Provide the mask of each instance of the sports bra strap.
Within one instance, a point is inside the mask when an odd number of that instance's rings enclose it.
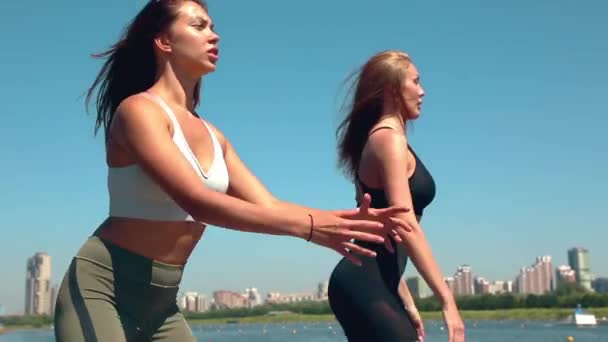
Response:
[[[368,136],[370,136],[377,131],[381,130],[382,129],[390,129],[394,130],[394,127],[388,126],[380,126],[378,127],[377,127],[371,131],[369,132]]]
[[[156,95],[146,91],[141,93],[151,100],[159,105],[164,111],[170,119],[174,125],[174,129],[178,129],[181,133],[181,128],[174,113],[170,107],[159,97]]]

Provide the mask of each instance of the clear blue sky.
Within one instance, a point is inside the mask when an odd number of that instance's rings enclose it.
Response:
[[[452,275],[459,264],[471,264],[475,275],[493,279],[511,279],[538,255],[552,254],[555,264],[567,264],[566,250],[574,245],[589,248],[593,274],[608,277],[608,231],[605,217],[608,188],[607,128],[608,50],[604,37],[608,29],[608,4],[604,1],[470,1],[444,2],[389,0],[258,1],[210,0],[211,15],[221,36],[219,70],[205,80],[201,113],[227,134],[247,164],[276,195],[285,200],[328,209],[353,207],[353,186],[336,170],[335,135],[343,79],[370,56],[383,49],[401,49],[410,53],[418,67],[427,93],[421,118],[409,132],[409,140],[434,176],[439,190],[422,223],[444,274]],[[4,38],[0,59],[2,119],[0,185],[1,230],[0,247],[0,302],[11,312],[23,310],[26,259],[38,251],[45,251],[53,257],[53,281],[59,282],[72,256],[107,213],[106,171],[102,137],[93,138],[94,113],[85,115],[82,96],[101,64],[88,56],[109,46],[145,1],[112,0],[89,2],[66,0],[59,2],[3,2],[0,20]],[[210,227],[192,257],[183,281],[183,289],[208,293],[221,288],[241,291],[253,285],[264,291],[311,291],[319,281],[327,279],[339,255],[296,239],[244,233]]]

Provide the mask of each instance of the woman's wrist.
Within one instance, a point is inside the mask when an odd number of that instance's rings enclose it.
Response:
[[[413,311],[417,310],[417,308],[414,302],[409,303],[405,302],[404,303],[405,309],[408,311]]]
[[[302,239],[309,242],[314,238],[315,229],[314,228],[314,223],[315,219],[312,213],[308,213],[302,217],[302,216],[298,218],[297,222],[294,222],[295,228],[292,235]]]
[[[400,296],[402,297],[401,300],[403,304],[405,309],[409,311],[412,308],[416,309],[415,302],[412,300],[407,300],[409,299],[404,296]]]
[[[314,219],[313,215],[309,213],[308,215],[310,222],[309,231],[307,239],[306,239],[308,242],[312,241],[313,236],[314,232]]]
[[[457,306],[453,296],[448,296],[448,297],[441,300],[443,310],[453,309],[457,308]]]

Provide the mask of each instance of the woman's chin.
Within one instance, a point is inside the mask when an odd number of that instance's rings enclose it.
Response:
[[[407,114],[407,120],[415,120],[419,118],[421,113],[419,109],[416,110],[411,112]]]
[[[203,63],[205,64],[200,65],[198,72],[199,73],[203,76],[213,72],[216,71],[217,67],[215,63],[207,62]]]

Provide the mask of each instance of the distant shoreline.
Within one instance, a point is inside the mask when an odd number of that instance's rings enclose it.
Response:
[[[545,309],[537,308],[531,309],[486,310],[473,311],[475,310],[464,310],[460,312],[465,321],[486,320],[504,321],[507,320],[537,320],[558,321],[567,319],[573,313],[573,309],[557,308],[549,308]],[[252,316],[246,317],[227,317],[200,319],[188,318],[186,313],[186,318],[189,324],[194,325],[242,324],[250,324],[297,323],[301,322],[320,323],[335,323],[336,321],[334,314],[314,314],[280,313],[282,314]],[[38,329],[42,330],[49,329],[51,326],[45,326],[39,327],[29,325],[19,326],[10,325],[4,326],[4,330],[0,331],[0,335],[18,330],[34,330]],[[608,307],[590,308],[587,311],[596,315],[597,319],[601,321],[604,318],[608,318]],[[441,312],[421,312],[422,320],[442,320]]]
[[[532,309],[487,310],[472,311],[474,310],[460,311],[464,320],[495,320],[499,321],[508,320],[553,320],[557,321],[566,319],[573,313],[573,309],[555,308],[543,309],[537,308]],[[267,315],[243,317],[230,317],[199,319],[187,319],[190,324],[210,325],[213,324],[229,324],[233,323],[238,324],[275,323],[310,322],[336,322],[334,314],[319,314],[321,315],[307,314],[287,313],[278,315]],[[422,320],[442,320],[441,312],[421,312]],[[592,308],[587,311],[596,315],[598,320],[604,317],[608,317],[608,307],[602,308]]]
[[[27,325],[23,326],[5,326],[4,329],[0,329],[0,336],[11,333],[11,332],[27,330],[27,331],[42,330],[46,330],[50,329],[50,326],[38,327],[31,326]]]

